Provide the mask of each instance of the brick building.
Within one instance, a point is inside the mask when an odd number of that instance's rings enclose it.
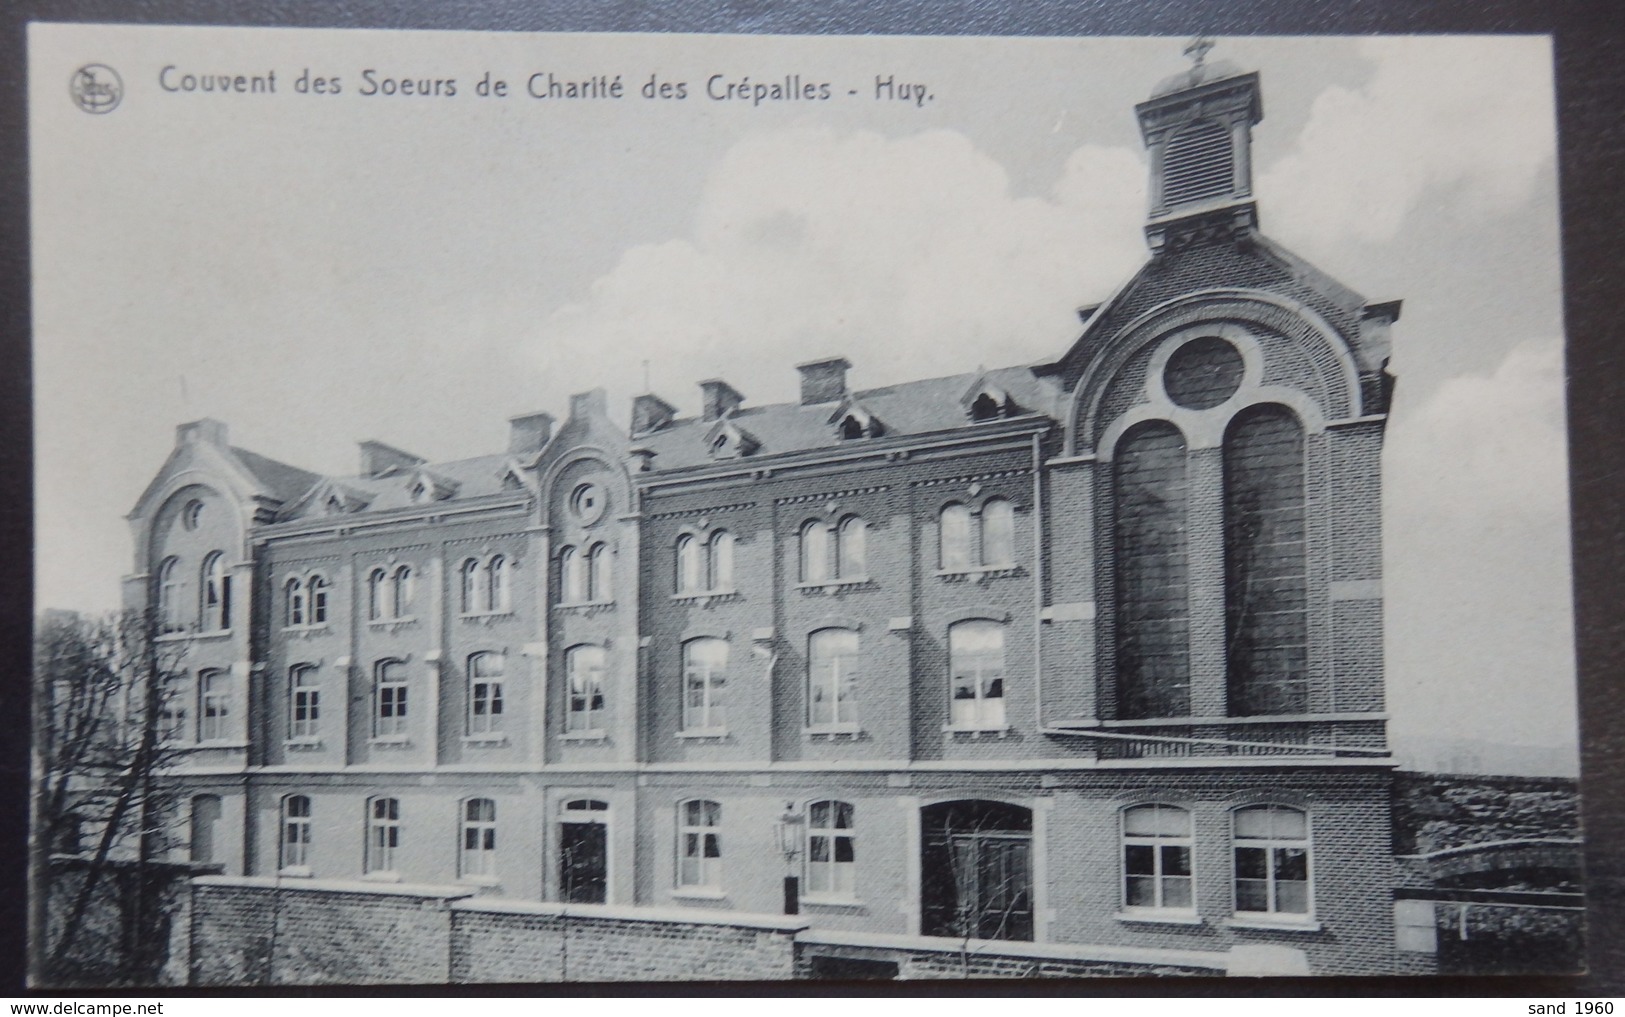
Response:
[[[187,753],[189,852],[238,874],[458,885],[513,899],[769,913],[792,909],[818,931],[1203,950],[1262,944],[1302,949],[1317,974],[1394,971],[1393,870],[1383,688],[1379,462],[1392,378],[1384,371],[1398,303],[1371,303],[1261,235],[1251,186],[1250,133],[1263,116],[1258,74],[1200,60],[1136,107],[1152,169],[1147,264],[1103,304],[1084,310],[1082,335],[1053,362],[854,391],[841,356],[802,363],[798,403],[754,407],[726,380],[701,381],[703,413],[687,419],[653,393],[634,400],[629,434],[595,391],[574,396],[562,423],[543,412],[515,419],[505,452],[441,464],[368,440],[356,476],[324,477],[231,446],[219,421],[181,425],[175,450],[132,513],[137,565],[126,600],[155,608],[187,653],[170,722]]]

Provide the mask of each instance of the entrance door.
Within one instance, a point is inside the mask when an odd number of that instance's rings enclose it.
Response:
[[[607,899],[608,873],[607,803],[594,800],[574,800],[564,804],[560,829],[560,865],[559,876],[560,900],[569,903],[605,903]]]
[[[1031,811],[996,801],[960,801],[931,806],[922,811],[922,935],[1029,941],[1033,939],[1033,902],[1031,864]]]

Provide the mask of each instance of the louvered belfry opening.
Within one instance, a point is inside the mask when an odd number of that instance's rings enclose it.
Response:
[[[1234,716],[1308,713],[1307,573],[1303,431],[1292,412],[1278,405],[1261,405],[1245,411],[1231,423],[1224,450],[1227,651],[1229,713]]]
[[[1190,711],[1190,682],[1186,446],[1182,434],[1171,424],[1160,420],[1136,426],[1118,445],[1114,469],[1116,651],[1119,718],[1126,719],[1188,716]]]
[[[1231,193],[1234,186],[1234,154],[1230,132],[1223,124],[1212,120],[1199,120],[1182,128],[1168,140],[1164,154],[1163,173],[1163,205],[1168,207]]]

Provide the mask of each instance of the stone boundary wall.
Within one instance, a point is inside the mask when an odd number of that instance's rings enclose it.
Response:
[[[1213,952],[994,941],[959,942],[928,938],[809,930],[804,919],[792,916],[661,908],[526,902],[479,896],[472,888],[325,880],[206,876],[192,880],[190,983],[197,986],[780,980],[811,977],[819,957],[895,962],[899,979],[1308,974],[1303,952],[1273,947],[1243,947]]]

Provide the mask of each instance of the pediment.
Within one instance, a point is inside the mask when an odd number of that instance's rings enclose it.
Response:
[[[707,431],[705,439],[708,454],[715,459],[730,459],[751,455],[761,447],[761,441],[727,417],[723,417],[715,422]]]

